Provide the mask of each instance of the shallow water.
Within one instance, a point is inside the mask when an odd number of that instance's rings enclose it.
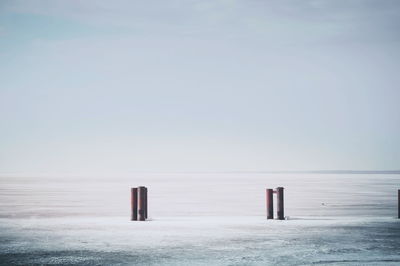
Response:
[[[289,174],[142,174],[133,177],[99,178],[31,178],[1,177],[0,183],[0,260],[4,265],[15,264],[52,264],[107,265],[111,264],[150,265],[304,265],[316,264],[339,265],[398,265],[400,261],[400,222],[397,218],[397,190],[400,186],[400,175]],[[150,222],[129,222],[129,187],[143,185],[149,187],[149,206]],[[265,188],[273,188],[278,186],[285,186],[285,221],[265,220]]]

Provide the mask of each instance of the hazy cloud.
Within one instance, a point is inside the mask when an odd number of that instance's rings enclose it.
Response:
[[[3,1],[0,7],[0,27],[8,36],[0,35],[0,70],[3,74],[0,80],[0,116],[2,127],[0,133],[0,171],[7,172],[66,172],[123,172],[141,170],[159,171],[212,170],[394,169],[400,164],[400,114],[398,103],[400,96],[398,70],[400,66],[399,25],[400,3],[393,1],[220,1]]]

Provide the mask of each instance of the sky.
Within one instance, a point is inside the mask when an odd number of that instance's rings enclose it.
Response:
[[[269,1],[262,0],[112,1],[37,1],[1,0],[0,5],[0,174],[123,174],[135,172],[227,171],[366,170],[400,170],[400,1],[383,0]]]

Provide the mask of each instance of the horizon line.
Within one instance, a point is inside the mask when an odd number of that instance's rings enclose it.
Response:
[[[111,173],[109,172],[99,173],[35,173],[10,172],[6,173],[0,173],[0,177],[32,177],[67,176],[71,177],[76,176],[109,176],[113,175],[118,176],[124,176],[132,174],[187,174],[191,173],[196,174],[244,174],[248,173],[251,174],[400,174],[400,170],[274,170],[246,170],[228,171],[222,171],[134,171],[122,173]]]

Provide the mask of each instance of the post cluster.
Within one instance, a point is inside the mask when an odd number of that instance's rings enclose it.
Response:
[[[272,189],[266,189],[266,197],[267,215],[267,219],[274,219],[274,209],[273,194],[276,193],[277,195],[277,216],[278,220],[284,220],[284,188],[282,187],[277,187],[275,191]]]
[[[140,186],[135,188],[131,188],[131,220],[134,221],[145,221],[148,217],[148,211],[147,188],[143,186]]]

